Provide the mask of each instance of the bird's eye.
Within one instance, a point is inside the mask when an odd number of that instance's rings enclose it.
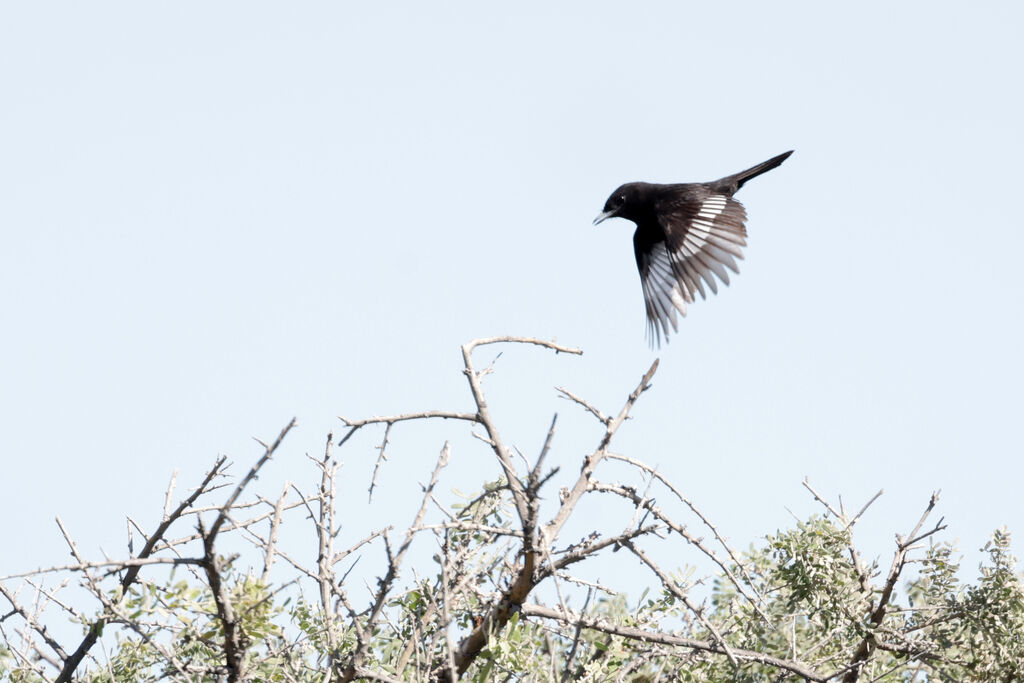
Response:
[[[626,201],[626,199],[625,195],[619,195],[616,199],[616,203],[619,205],[623,205]]]

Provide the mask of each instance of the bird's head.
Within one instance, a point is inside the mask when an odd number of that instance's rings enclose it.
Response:
[[[637,222],[642,218],[641,213],[645,206],[649,207],[648,196],[651,186],[647,183],[627,183],[616,189],[608,198],[601,213],[593,221],[595,226],[611,217],[621,217]]]

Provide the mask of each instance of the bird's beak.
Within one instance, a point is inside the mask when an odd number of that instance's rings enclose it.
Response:
[[[604,211],[597,216],[594,220],[593,223],[595,226],[612,217],[615,215],[615,211]]]

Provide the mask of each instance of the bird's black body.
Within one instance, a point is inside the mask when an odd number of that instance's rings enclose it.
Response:
[[[636,261],[641,277],[647,310],[649,336],[652,344],[660,344],[662,335],[668,340],[669,324],[677,332],[676,311],[685,316],[686,304],[694,301],[696,292],[706,298],[704,284],[717,294],[716,276],[726,284],[730,283],[726,268],[738,273],[735,259],[743,259],[741,248],[746,245],[745,210],[732,196],[749,180],[778,166],[791,155],[791,150],[745,171],[706,183],[674,184],[628,183],[619,187],[608,199],[595,224],[611,217],[623,217],[638,225],[633,239]]]

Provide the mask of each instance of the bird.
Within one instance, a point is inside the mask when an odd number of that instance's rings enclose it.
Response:
[[[621,217],[637,224],[633,239],[636,263],[639,271],[646,307],[648,339],[652,347],[661,345],[662,337],[668,342],[670,329],[678,334],[677,311],[685,317],[687,304],[694,303],[696,293],[706,300],[705,285],[717,295],[716,275],[725,285],[729,284],[728,269],[738,274],[736,259],[743,259],[742,247],[746,246],[745,208],[732,196],[749,180],[781,165],[794,152],[790,150],[744,171],[711,182],[678,184],[660,184],[637,182],[623,184],[608,197],[603,210],[594,220],[595,226],[610,218]]]

